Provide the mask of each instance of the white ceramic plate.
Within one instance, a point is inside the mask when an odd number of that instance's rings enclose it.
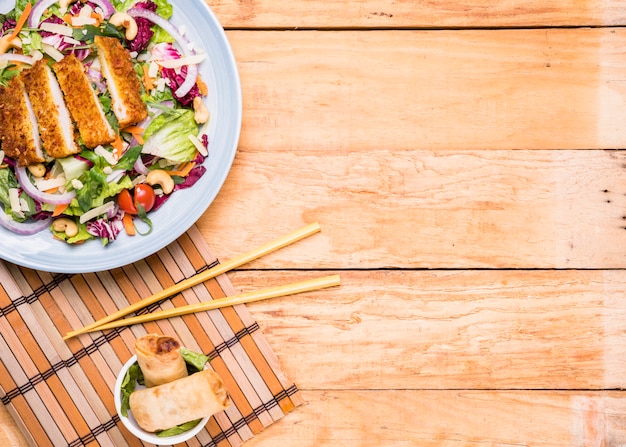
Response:
[[[154,225],[152,233],[146,236],[129,237],[122,231],[117,240],[104,248],[97,239],[74,247],[54,239],[48,229],[31,236],[20,236],[0,227],[0,258],[22,266],[50,272],[73,273],[95,272],[123,266],[147,257],[174,241],[194,224],[214,200],[226,179],[236,153],[242,121],[242,104],[240,80],[235,59],[224,31],[214,14],[203,0],[169,0],[175,9],[170,21],[178,26],[185,25],[187,37],[206,52],[207,57],[200,66],[200,73],[209,90],[207,103],[211,116],[209,132],[209,156],[205,161],[206,172],[193,187],[178,191],[160,208],[149,215]]]
[[[128,417],[121,415],[121,385],[128,370],[137,360],[136,354],[128,360],[121,370],[117,378],[114,389],[114,399],[116,410],[122,422],[131,433],[140,439],[146,442],[157,445],[169,445],[178,444],[186,441],[198,434],[206,424],[210,417],[205,417],[193,428],[183,433],[177,435],[166,437],[158,437],[156,434],[145,431],[138,425],[133,416],[131,411],[128,412]],[[143,389],[141,385],[137,384],[136,389]]]

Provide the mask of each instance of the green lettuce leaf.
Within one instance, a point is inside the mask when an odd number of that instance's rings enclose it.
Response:
[[[194,119],[194,111],[187,109],[172,109],[162,113],[153,120],[145,131],[144,135],[145,141],[142,153],[151,154],[178,163],[191,161],[195,158],[197,150],[195,146],[188,137],[191,135],[197,135],[198,131],[198,126]]]
[[[102,172],[102,170],[95,167],[86,172],[80,177],[80,181],[83,183],[83,187],[77,191],[77,205],[83,213],[99,206],[103,205],[106,199],[114,197],[125,189],[131,189],[133,185],[132,181],[127,174],[117,183],[107,183],[107,175]]]
[[[156,432],[157,437],[166,437],[178,435],[187,431],[191,429],[197,425],[202,419],[198,419],[196,420],[190,421],[168,429]]]
[[[9,189],[13,188],[17,188],[19,185],[17,180],[15,176],[11,170],[7,168],[2,168],[4,169],[0,169],[0,201],[5,207],[5,209],[10,208],[10,204]]]
[[[204,369],[205,365],[209,360],[209,357],[203,354],[192,351],[186,348],[182,347],[181,350],[181,355],[187,364],[192,367],[196,371],[190,371],[190,373],[196,372],[200,371]]]
[[[127,371],[121,385],[121,407],[120,411],[123,416],[128,417],[128,411],[130,408],[129,401],[131,393],[135,391],[135,385],[139,376],[142,375],[141,370],[138,363],[136,361]]]

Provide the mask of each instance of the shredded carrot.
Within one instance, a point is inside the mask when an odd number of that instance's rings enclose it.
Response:
[[[123,224],[126,232],[129,236],[134,236],[136,233],[136,229],[133,222],[133,217],[130,213],[125,213],[122,219]]]
[[[134,125],[130,125],[132,126],[128,126],[123,129],[121,129],[125,132],[130,133],[134,135],[138,133],[143,133],[144,131],[144,129],[142,127]]]
[[[115,139],[111,144],[114,149],[113,155],[114,155],[117,160],[118,160],[122,157],[124,148],[124,142],[118,134]]]
[[[175,170],[169,172],[170,176],[176,176],[185,177],[189,175],[191,171],[195,166],[196,162],[186,162],[182,164]]]
[[[15,28],[11,34],[11,39],[17,37],[27,20],[30,13],[32,9],[32,6],[30,2],[28,2],[25,7],[16,24]]]
[[[149,76],[149,68],[146,64],[143,67],[143,82],[145,89],[149,92],[153,90],[156,86],[153,78]]]
[[[143,136],[144,130],[142,127],[136,126],[129,126],[121,130],[124,132],[129,133],[133,135],[139,144],[143,144],[144,143]]]
[[[185,169],[189,162],[185,162],[180,164],[176,167],[176,168],[169,172],[170,176],[184,176],[182,175]]]
[[[63,21],[70,25],[72,25],[72,15],[68,13],[67,13],[62,17]]]
[[[68,208],[69,204],[61,204],[56,206],[52,214],[52,217],[55,217],[60,215]]]
[[[98,14],[100,13],[92,12],[90,15],[90,17],[96,20],[96,22],[95,26],[100,26],[101,22],[102,24],[103,19],[102,15]]]
[[[200,76],[198,76],[197,79],[196,83],[198,87],[200,92],[203,96],[207,96],[208,92],[208,87],[206,83],[204,82]]]
[[[45,192],[51,194],[56,193],[58,191],[58,187],[54,187],[44,191]]]

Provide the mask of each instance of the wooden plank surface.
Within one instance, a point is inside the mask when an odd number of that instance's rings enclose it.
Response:
[[[557,392],[525,391],[509,392],[469,390],[429,391],[399,390],[392,392],[372,390],[350,391],[314,391],[303,393],[307,404],[275,425],[271,432],[265,432],[246,443],[246,447],[265,447],[276,445],[277,438],[281,445],[305,447],[331,446],[354,447],[388,447],[495,446],[499,447],[520,446],[530,447],[619,446],[625,438],[626,406],[621,392]]]
[[[286,374],[308,389],[318,390],[361,389],[391,390],[400,389],[530,389],[593,390],[626,388],[623,371],[626,364],[626,302],[622,299],[626,288],[626,271],[622,270],[438,271],[341,271],[342,288],[250,304],[249,308],[276,350]],[[246,291],[312,277],[312,272],[235,272],[231,276],[234,286]]]
[[[626,143],[626,86],[623,81],[626,64],[623,54],[626,47],[626,30],[618,28],[575,29],[415,31],[334,31],[278,31],[274,32],[232,31],[228,33],[239,64],[243,86],[244,107],[243,132],[240,147],[242,151],[271,149],[302,152],[322,149],[331,153],[349,151],[425,149],[438,151],[456,149],[587,149],[623,147]]]
[[[281,3],[278,7],[274,0],[239,1],[235,0],[219,0],[208,2],[226,28],[284,28],[291,29],[314,28],[446,28],[507,27],[614,26],[626,24],[626,6],[623,1],[593,0],[496,0],[492,1],[478,0],[450,0],[443,2],[420,0],[362,0],[356,1],[328,0],[324,1],[298,0]]]
[[[222,259],[229,259],[306,222],[321,221],[322,233],[250,264],[253,268],[288,268],[296,264],[299,268],[492,268],[623,268],[626,264],[626,154],[621,151],[394,151],[385,149],[348,152],[344,151],[310,150],[304,153],[276,152],[261,148],[239,154],[223,190],[209,211],[198,224],[206,239],[220,247]],[[236,221],[242,232],[234,237],[227,229]]]

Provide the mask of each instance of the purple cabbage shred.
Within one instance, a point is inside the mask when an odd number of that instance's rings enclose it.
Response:
[[[135,18],[138,28],[138,33],[136,38],[131,41],[125,40],[126,47],[131,51],[141,52],[147,47],[150,40],[154,34],[152,27],[152,23],[148,20],[142,17]],[[156,11],[158,5],[154,2],[150,0],[139,2],[133,6],[133,9],[145,9],[154,12]]]
[[[117,219],[109,221],[104,219],[99,219],[87,225],[87,231],[92,235],[100,238],[109,242],[114,241],[123,229],[123,223]]]
[[[206,172],[206,168],[203,166],[196,166],[191,170],[189,174],[182,183],[175,185],[174,190],[175,191],[192,187],[202,176]]]
[[[16,21],[13,19],[8,19],[2,23],[1,33],[0,34],[3,35],[9,30],[13,30],[16,26]]]
[[[175,91],[182,85],[185,80],[187,72],[187,66],[180,67],[178,74],[175,68],[162,68],[161,74],[163,78],[165,78],[169,80],[171,90],[174,97],[182,106],[187,107],[191,105],[195,97],[202,96],[196,83],[193,86],[187,94],[181,97],[181,96],[176,95]]]

